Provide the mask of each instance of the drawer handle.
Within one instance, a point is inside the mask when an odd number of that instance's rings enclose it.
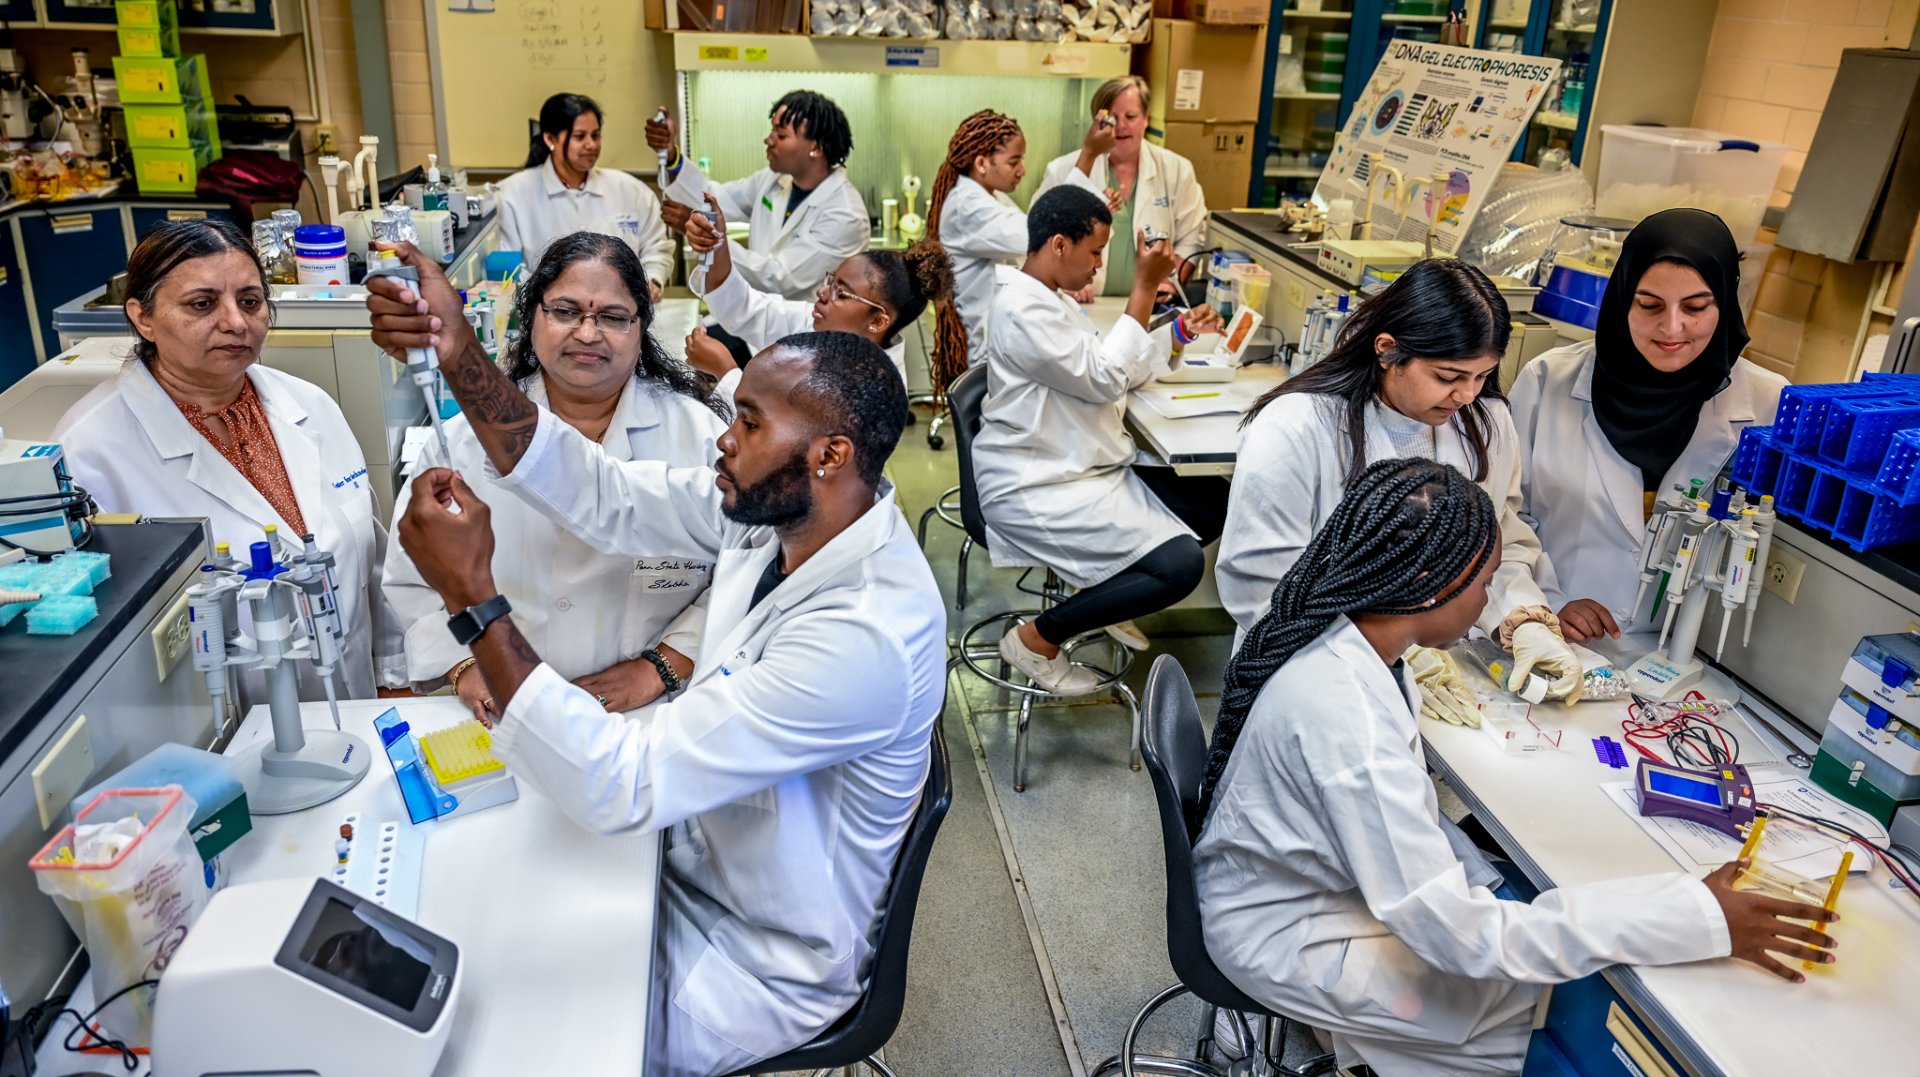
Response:
[[[1635,1022],[1622,1010],[1617,1002],[1609,1002],[1608,1015],[1605,1026],[1620,1047],[1647,1077],[1678,1077],[1675,1071],[1662,1059]]]
[[[93,227],[93,218],[91,214],[82,213],[49,217],[49,221],[52,229],[56,233],[63,233],[91,231]]]

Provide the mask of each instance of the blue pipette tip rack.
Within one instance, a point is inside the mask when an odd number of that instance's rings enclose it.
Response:
[[[35,603],[26,615],[28,635],[72,635],[97,617],[98,609],[94,598],[82,595],[50,595]]]

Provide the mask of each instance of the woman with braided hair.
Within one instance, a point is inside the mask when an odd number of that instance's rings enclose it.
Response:
[[[1516,691],[1538,672],[1555,699],[1578,697],[1584,669],[1562,638],[1558,619],[1533,575],[1541,544],[1522,516],[1522,474],[1515,422],[1494,376],[1506,351],[1512,323],[1504,299],[1482,271],[1454,258],[1421,261],[1357,309],[1325,358],[1260,398],[1247,413],[1218,560],[1217,581],[1224,605],[1244,632],[1260,616],[1272,591],[1341,498],[1346,486],[1370,461],[1418,456],[1450,464],[1470,475],[1500,507],[1503,563],[1492,584],[1492,600],[1480,628],[1515,654],[1513,685]],[[1477,714],[1441,707],[1463,724],[1477,724]]]
[[[1795,920],[1823,923],[1837,918],[1820,907],[1732,891],[1732,863],[1701,880],[1679,873],[1607,880],[1545,891],[1529,905],[1470,884],[1445,834],[1421,747],[1419,690],[1399,659],[1410,647],[1450,645],[1476,621],[1501,558],[1501,520],[1485,491],[1451,466],[1412,457],[1379,461],[1362,470],[1279,585],[1227,668],[1202,795],[1194,859],[1207,950],[1224,975],[1261,1004],[1329,1033],[1340,1064],[1366,1063],[1382,1074],[1518,1074],[1525,1056],[1539,985],[1581,978],[1615,963],[1670,964],[1736,955],[1790,981],[1803,977],[1767,954],[1829,962],[1830,937]]]
[[[1017,266],[1027,253],[1027,215],[1008,197],[1025,178],[1026,140],[1016,119],[991,110],[978,111],[963,120],[953,136],[934,182],[928,214],[928,238],[944,245],[953,263],[954,287],[951,302],[939,304],[935,353],[937,375],[943,388],[984,356],[985,326],[995,292],[995,266]],[[1085,189],[1099,193],[1083,175],[1076,173]]]

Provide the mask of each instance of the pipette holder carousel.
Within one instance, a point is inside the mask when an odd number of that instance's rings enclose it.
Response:
[[[212,699],[217,729],[222,724],[229,669],[258,670],[265,674],[272,739],[237,752],[250,810],[257,815],[285,814],[329,801],[351,789],[367,772],[371,755],[360,739],[341,731],[333,676],[340,662],[345,633],[333,580],[334,557],[305,536],[300,547],[276,559],[277,529],[268,527],[267,540],[252,544],[247,565],[234,560],[223,543],[187,593],[193,634],[193,667],[204,675]],[[298,686],[300,662],[312,663],[324,686],[335,724],[333,731],[303,728]],[[251,635],[238,627],[239,603],[249,606]]]
[[[1742,642],[1751,635],[1752,617],[1763,584],[1754,570],[1756,560],[1763,565],[1771,543],[1775,514],[1771,496],[1761,498],[1758,506],[1748,507],[1743,496],[1720,490],[1708,501],[1699,500],[1700,481],[1689,491],[1675,489],[1661,496],[1647,524],[1640,554],[1640,585],[1633,608],[1638,613],[1649,587],[1657,585],[1656,612],[1665,605],[1659,647],[1633,663],[1627,672],[1628,685],[1640,696],[1663,700],[1679,699],[1711,675],[1715,683],[1713,698],[1736,699],[1731,684],[1712,674],[1697,654],[1704,618],[1716,590],[1724,613],[1714,658],[1719,659],[1735,614],[1745,607],[1747,617]]]

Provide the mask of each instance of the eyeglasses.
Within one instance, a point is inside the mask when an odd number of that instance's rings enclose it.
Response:
[[[541,304],[540,308],[555,325],[567,329],[577,328],[585,321],[591,320],[604,332],[610,335],[624,334],[632,330],[639,321],[638,317],[621,313],[605,312],[587,312],[570,306]]]
[[[858,295],[842,286],[830,272],[817,290],[816,295],[828,302],[832,302],[849,299],[871,308],[883,314],[888,313],[882,305]]]

